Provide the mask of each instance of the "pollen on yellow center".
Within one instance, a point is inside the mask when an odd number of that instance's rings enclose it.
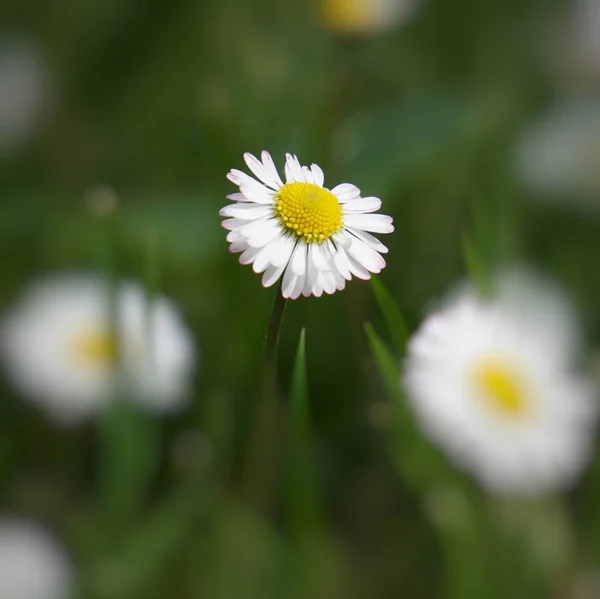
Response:
[[[73,355],[78,364],[84,367],[111,367],[116,364],[118,356],[117,343],[114,335],[107,331],[97,330],[93,331],[87,331],[75,336],[72,342],[72,349]]]
[[[288,183],[282,187],[276,196],[275,213],[285,228],[299,238],[303,238],[308,243],[325,241],[342,228],[342,209],[336,196],[328,190],[314,184],[306,183]]]
[[[527,415],[531,408],[525,384],[517,369],[513,365],[498,359],[490,359],[479,362],[473,372],[473,380],[478,394],[484,398],[486,403],[498,413],[508,418],[519,418]]]

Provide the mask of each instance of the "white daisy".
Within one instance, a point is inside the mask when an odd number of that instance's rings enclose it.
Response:
[[[311,167],[301,166],[296,156],[288,154],[285,167],[286,183],[282,181],[269,153],[262,152],[262,162],[250,154],[245,154],[245,162],[259,181],[238,170],[232,170],[227,178],[240,187],[240,192],[227,197],[236,202],[222,209],[219,214],[227,219],[221,224],[230,231],[227,237],[232,252],[241,253],[240,264],[252,264],[255,273],[263,273],[262,283],[266,287],[273,285],[283,276],[282,293],[284,297],[294,299],[303,296],[329,294],[344,289],[346,282],[354,276],[366,280],[383,269],[386,264],[381,254],[389,250],[370,233],[391,233],[394,229],[391,216],[372,214],[380,208],[381,200],[374,197],[361,197],[359,189],[351,184],[341,184],[330,190],[324,187],[324,173],[315,163]]]
[[[70,560],[64,550],[50,534],[36,525],[19,519],[0,519],[0,597],[8,599],[67,599],[72,596],[73,586],[73,568]]]
[[[172,303],[164,297],[158,297],[150,304],[142,288],[132,283],[122,283],[116,287],[114,300],[117,332],[113,332],[108,289],[102,277],[61,275],[33,283],[5,317],[1,329],[2,352],[8,377],[17,389],[59,421],[77,421],[101,409],[118,390],[118,383],[125,382],[124,395],[150,409],[164,410],[175,409],[185,401],[195,357],[195,347],[190,334]]]
[[[527,188],[541,198],[554,199],[577,200],[581,202],[600,202],[600,98],[593,97],[558,106],[533,124],[524,132],[516,148],[516,168],[518,176]]]
[[[589,461],[598,409],[594,392],[589,382],[576,373],[574,363],[577,358],[579,343],[574,315],[558,290],[546,283],[520,272],[506,272],[494,279],[494,299],[483,299],[471,285],[466,285],[437,311],[428,317],[410,342],[403,376],[410,403],[424,432],[443,448],[457,465],[472,472],[489,490],[499,493],[533,495],[560,489],[570,485]]]
[[[365,34],[380,33],[401,25],[411,17],[415,11],[417,0],[320,0],[321,13],[328,28],[335,33],[342,34]]]

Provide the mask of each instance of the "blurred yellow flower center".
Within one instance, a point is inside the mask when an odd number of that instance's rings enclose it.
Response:
[[[342,228],[342,209],[335,195],[323,188],[314,184],[306,183],[288,183],[282,187],[276,196],[275,212],[283,226],[297,237],[302,238],[308,243],[325,241]]]
[[[323,18],[326,23],[334,32],[347,33],[358,32],[371,29],[376,29],[378,21],[381,19],[381,9],[378,3],[371,0],[321,0],[321,6]]]
[[[115,336],[106,331],[99,330],[82,333],[74,338],[72,347],[74,356],[78,364],[85,367],[108,366],[114,365],[117,361],[118,356],[117,349],[117,344]]]
[[[515,369],[505,362],[497,360],[485,360],[477,365],[473,373],[473,379],[477,392],[485,398],[486,402],[498,412],[505,416],[517,418],[526,414],[530,408],[524,383]]]

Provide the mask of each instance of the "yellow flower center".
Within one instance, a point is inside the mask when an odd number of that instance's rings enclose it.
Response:
[[[308,243],[325,241],[342,228],[342,209],[335,195],[328,190],[314,184],[306,183],[288,183],[282,187],[276,196],[275,212],[284,228],[299,238],[303,238]]]
[[[380,3],[369,0],[321,0],[321,4],[322,14],[325,22],[329,28],[335,32],[344,33],[352,33],[377,29],[382,19]]]
[[[481,361],[473,370],[473,381],[478,394],[482,396],[488,405],[503,416],[516,419],[525,416],[529,411],[531,407],[527,394],[525,383],[514,366],[503,361],[495,359]]]
[[[97,367],[112,367],[117,363],[118,355],[117,341],[114,336],[107,331],[97,330],[83,332],[75,337],[72,342],[72,347],[73,355],[78,364],[84,367],[90,368]]]

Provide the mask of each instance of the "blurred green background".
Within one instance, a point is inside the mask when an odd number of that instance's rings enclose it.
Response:
[[[420,453],[405,440],[389,443],[391,406],[362,326],[369,320],[387,342],[391,340],[369,284],[355,280],[333,297],[301,299],[288,305],[281,341],[279,377],[282,394],[277,421],[267,438],[269,460],[247,472],[260,387],[263,337],[274,291],[261,288],[259,277],[229,254],[218,212],[234,189],[224,177],[230,168],[243,168],[242,153],[269,150],[281,168],[285,151],[323,166],[329,187],[346,180],[383,199],[383,212],[395,217],[396,232],[386,238],[388,267],[381,275],[413,331],[433,300],[467,272],[463,248],[472,247],[482,268],[521,259],[552,273],[567,287],[579,310],[591,348],[600,341],[600,250],[596,214],[530,201],[513,176],[512,146],[525,124],[564,93],[540,62],[540,29],[563,17],[570,4],[535,0],[430,0],[417,5],[411,19],[386,32],[351,36],[336,34],[321,18],[318,4],[296,0],[52,0],[4,0],[0,5],[0,49],[24,42],[43,58],[42,103],[34,130],[0,153],[0,306],[7,306],[30,279],[46,271],[106,269],[109,259],[123,275],[146,280],[151,244],[162,292],[175,300],[197,339],[201,355],[192,407],[183,414],[160,421],[116,408],[97,421],[72,429],[56,429],[3,384],[0,408],[0,490],[2,508],[46,522],[62,539],[77,563],[81,598],[231,598],[578,597],[579,581],[599,566],[600,554],[600,474],[592,469],[571,496],[524,504],[489,499],[460,475],[431,486],[406,476],[405,462]],[[301,329],[305,327],[311,435],[287,417],[294,360]],[[99,185],[112,187],[120,203],[109,219],[94,215],[87,200]],[[299,411],[307,408],[296,388]]]

